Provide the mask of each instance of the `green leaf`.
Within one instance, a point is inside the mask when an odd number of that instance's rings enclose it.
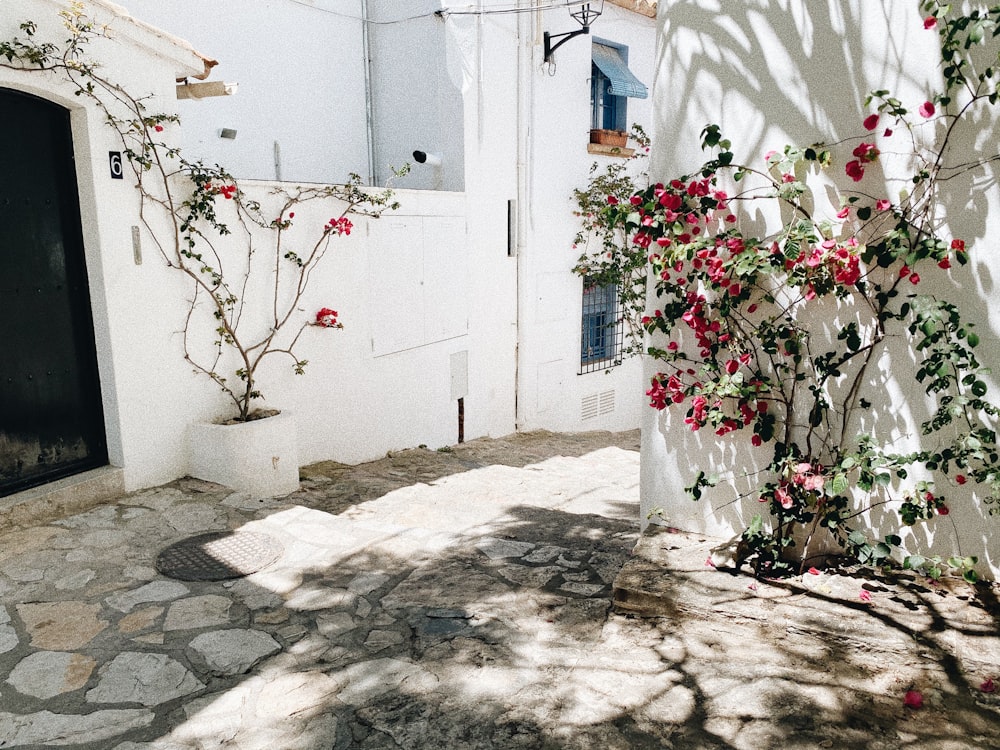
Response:
[[[970,332],[967,336],[967,341],[970,347],[976,347],[979,343],[980,340],[977,334]]]
[[[839,473],[834,476],[831,486],[832,493],[835,495],[840,495],[845,493],[849,487],[848,477],[844,473]]]
[[[971,389],[974,395],[981,398],[986,394],[988,389],[985,383],[980,380],[978,380],[973,383]]]

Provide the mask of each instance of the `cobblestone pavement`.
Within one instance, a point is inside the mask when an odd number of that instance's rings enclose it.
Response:
[[[281,750],[436,748],[863,748],[875,750],[955,750],[1000,748],[996,703],[984,694],[955,706],[947,684],[923,686],[928,705],[918,711],[903,708],[893,655],[846,637],[828,643],[788,625],[729,615],[716,597],[710,606],[643,620],[611,612],[612,585],[638,540],[638,433],[535,434],[469,442],[445,453],[414,449],[354,468],[328,462],[304,468],[301,490],[286,498],[261,502],[190,478],[141,492],[75,516],[0,534],[0,747],[159,750],[234,748]],[[179,580],[157,572],[158,554],[173,544],[211,530],[281,544],[278,560],[249,575],[218,581]]]

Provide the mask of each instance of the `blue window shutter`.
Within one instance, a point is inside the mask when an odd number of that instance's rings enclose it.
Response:
[[[592,48],[592,56],[593,62],[610,81],[610,91],[613,95],[645,99],[648,95],[647,87],[629,70],[619,51],[613,47],[597,43],[593,43]]]

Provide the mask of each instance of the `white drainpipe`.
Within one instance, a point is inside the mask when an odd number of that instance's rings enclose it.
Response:
[[[365,93],[366,121],[367,154],[368,162],[368,185],[375,186],[377,178],[376,171],[376,149],[374,137],[373,89],[372,85],[370,43],[368,4],[368,0],[361,0],[361,7],[364,81]]]

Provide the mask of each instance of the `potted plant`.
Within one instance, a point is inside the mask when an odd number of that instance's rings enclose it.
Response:
[[[624,148],[627,144],[628,134],[624,131],[609,129],[590,129],[590,143],[611,146],[620,148]]]
[[[145,101],[103,75],[100,65],[87,59],[86,46],[93,38],[107,34],[75,4],[60,13],[70,37],[63,46],[34,40],[36,25],[29,21],[19,26],[26,37],[0,43],[0,56],[10,68],[63,75],[76,87],[76,94],[93,101],[119,138],[141,200],[140,219],[164,262],[191,282],[183,330],[183,355],[195,372],[215,382],[231,406],[230,413],[213,423],[195,424],[190,427],[190,474],[262,496],[284,495],[298,488],[298,462],[292,416],[275,408],[255,409],[265,398],[257,383],[263,362],[280,358],[290,358],[292,371],[302,375],[308,362],[296,353],[305,331],[342,328],[337,312],[328,306],[310,312],[300,309],[311,278],[332,244],[351,235],[353,213],[374,217],[397,206],[390,190],[367,190],[353,173],[344,185],[277,187],[259,200],[249,196],[223,168],[185,160],[178,148],[165,141],[166,130],[178,122],[177,115],[148,112]],[[332,206],[333,216],[324,223],[296,226],[296,208],[307,202]]]

